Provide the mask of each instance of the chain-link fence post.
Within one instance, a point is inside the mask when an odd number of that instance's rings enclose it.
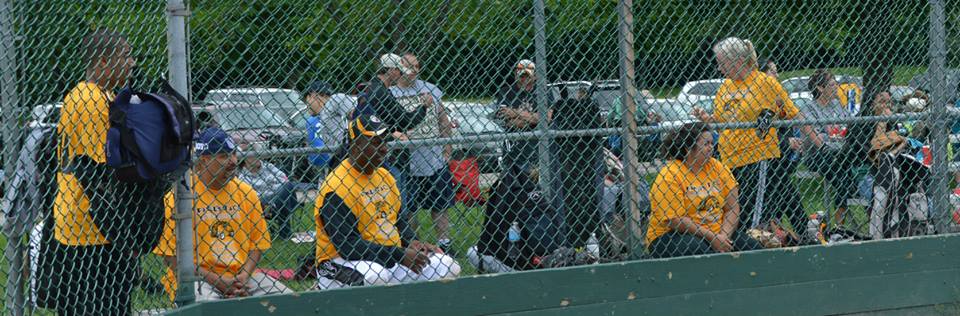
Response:
[[[947,126],[946,106],[948,101],[947,94],[947,86],[945,70],[946,62],[946,44],[944,2],[940,0],[929,0],[930,7],[929,52],[930,64],[929,69],[932,86],[931,97],[932,108],[929,120],[934,132],[933,137],[932,152],[933,157],[932,174],[933,178],[930,184],[932,189],[934,223],[939,232],[944,232],[948,226],[950,213],[948,209],[947,173],[948,175],[947,149],[950,130]]]
[[[17,125],[18,102],[16,73],[17,69],[16,34],[14,30],[14,22],[13,1],[2,0],[0,4],[0,121],[3,125],[3,143],[0,147],[0,153],[4,157],[3,170],[6,176],[12,178],[16,163]],[[11,315],[23,315],[24,297],[22,273],[24,252],[22,240],[23,229],[17,229],[21,226],[19,216],[8,216],[9,209],[4,209],[5,220],[2,233],[6,236],[5,257],[8,263],[7,280],[4,289],[6,294],[5,301]]]
[[[176,188],[177,201],[176,206],[176,236],[177,272],[178,288],[174,301],[179,306],[184,306],[194,303],[195,299],[194,283],[196,279],[194,262],[192,210],[194,197],[191,188],[191,172],[187,171],[177,183]],[[188,9],[183,0],[168,0],[167,6],[168,24],[167,34],[168,38],[169,72],[171,86],[190,101],[190,95],[188,73],[187,36],[187,27],[186,18],[189,13]]]
[[[552,167],[551,138],[546,135],[550,125],[548,117],[549,102],[547,86],[548,74],[546,55],[545,5],[543,0],[534,0],[535,62],[537,66],[535,69],[536,75],[536,84],[535,88],[536,94],[536,105],[539,117],[538,117],[540,124],[537,125],[537,129],[542,132],[538,144],[540,175],[544,184],[544,192],[548,201],[555,203],[557,196],[554,184],[555,177]]]
[[[643,252],[642,240],[644,231],[641,222],[642,215],[638,206],[639,196],[639,181],[637,149],[638,145],[637,137],[636,108],[635,98],[636,94],[634,60],[635,62],[632,7],[632,0],[620,0],[618,8],[619,13],[618,34],[618,39],[620,55],[620,78],[622,89],[621,101],[623,108],[621,136],[623,140],[623,161],[626,184],[623,196],[623,205],[627,205],[628,217],[627,226],[630,238],[630,249],[631,257],[636,258]]]

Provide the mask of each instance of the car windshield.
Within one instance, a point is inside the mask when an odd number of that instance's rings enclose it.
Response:
[[[453,107],[450,113],[452,119],[456,121],[459,130],[461,134],[475,134],[502,133],[503,129],[488,117],[493,111],[492,107],[477,105],[475,106],[461,106]]]
[[[302,101],[299,93],[295,91],[290,90],[288,91],[274,92],[263,94],[262,93],[264,105],[271,107],[297,107],[306,106],[306,104]]]
[[[690,90],[688,94],[693,95],[703,95],[714,96],[717,92],[722,83],[720,82],[702,82],[693,86]]]
[[[215,115],[217,121],[222,129],[227,130],[257,129],[278,128],[286,127],[282,118],[270,109],[259,107],[233,107],[231,108],[222,108],[217,110]]]

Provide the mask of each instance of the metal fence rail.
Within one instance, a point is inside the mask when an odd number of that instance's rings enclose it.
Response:
[[[562,1],[238,1],[24,1],[0,0],[0,156],[3,162],[3,258],[0,265],[4,309],[11,314],[139,312],[149,314],[208,300],[457,278],[465,276],[808,245],[832,245],[956,232],[960,224],[960,155],[956,151],[960,101],[951,19],[959,12],[941,1],[889,2],[821,0],[816,2]],[[198,125],[188,173],[164,176],[169,182],[122,183],[116,170],[108,166],[108,129],[117,123],[109,108],[121,88],[158,93],[166,82],[189,101]]]

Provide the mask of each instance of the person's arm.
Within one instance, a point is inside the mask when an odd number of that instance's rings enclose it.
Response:
[[[727,194],[723,208],[723,221],[721,227],[721,234],[725,235],[726,237],[731,238],[732,234],[736,230],[739,223],[739,215],[741,211],[738,201],[739,195],[739,189],[735,187]]]
[[[414,214],[406,215],[408,214],[399,214],[396,225],[397,230],[400,232],[401,242],[403,246],[409,246],[413,241],[418,239],[415,231],[409,223],[410,218],[414,217]]]
[[[717,238],[717,234],[711,231],[707,228],[696,223],[691,219],[687,217],[677,217],[671,218],[667,221],[667,226],[676,232],[697,236],[709,241]]]
[[[809,125],[804,125],[800,127],[801,132],[805,135],[812,141],[816,148],[819,148],[823,146],[823,141],[813,126]],[[805,119],[804,113],[798,113],[793,119],[801,120]]]
[[[262,257],[262,250],[251,250],[248,254],[247,259],[236,276],[235,282],[242,286],[245,286],[247,281],[251,275],[255,272],[257,266]]]
[[[385,266],[392,266],[401,262],[404,256],[404,249],[399,247],[385,246],[364,240],[357,230],[358,220],[342,199],[336,193],[328,193],[324,198],[323,205],[318,215],[323,223],[323,228],[336,248],[340,256],[346,260],[360,260],[376,262]]]
[[[454,134],[452,133],[453,125],[450,120],[445,107],[442,103],[438,103],[437,109],[438,113],[439,127],[439,131],[440,137],[450,137]],[[451,143],[443,146],[443,156],[445,160],[449,160],[452,154],[452,147]]]

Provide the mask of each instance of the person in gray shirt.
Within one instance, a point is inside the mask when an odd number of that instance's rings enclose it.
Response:
[[[292,235],[290,219],[292,214],[301,204],[296,198],[296,192],[304,192],[318,189],[318,184],[299,183],[290,181],[285,173],[273,164],[250,155],[242,162],[238,177],[252,186],[257,193],[263,205],[265,217],[271,220],[274,230],[271,234],[277,240],[287,239]],[[241,150],[263,150],[256,144],[241,143],[239,146]]]
[[[342,93],[335,93],[328,83],[321,81],[314,81],[302,92],[304,100],[309,105],[310,116],[307,120],[306,126],[308,141],[312,147],[337,146],[342,144],[349,116],[356,107],[356,100]],[[321,167],[326,166],[330,155],[310,155],[309,159],[312,164]]]
[[[418,147],[410,149],[404,186],[408,191],[408,216],[412,216],[418,210],[425,209],[431,212],[438,240],[437,245],[446,252],[450,253],[449,219],[445,211],[453,205],[454,197],[452,177],[447,163],[451,149],[450,145]],[[418,79],[420,64],[416,56],[410,52],[402,55],[402,64],[411,71],[405,75],[393,86],[388,89],[405,111],[411,112],[423,107],[427,108],[423,121],[410,130],[404,131],[402,138],[413,139],[431,139],[441,137],[451,137],[452,126],[447,115],[446,110],[441,101],[443,92],[434,84]]]

